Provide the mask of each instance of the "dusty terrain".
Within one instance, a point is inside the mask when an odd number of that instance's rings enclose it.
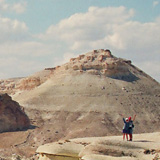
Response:
[[[152,78],[132,64],[131,61],[115,57],[107,50],[95,50],[70,60],[71,61],[65,64],[54,68],[47,68],[28,77],[5,80],[1,80],[0,85],[0,92],[10,94],[14,100],[18,102],[22,106],[29,117],[32,125],[30,129],[26,131],[3,133],[0,136],[3,140],[0,152],[1,157],[10,156],[13,152],[28,157],[33,155],[38,146],[51,142],[54,142],[61,139],[66,139],[84,137],[94,137],[114,135],[120,135],[123,127],[122,117],[119,116],[119,112],[123,114],[127,117],[137,115],[135,123],[135,133],[143,133],[160,131],[159,127],[160,113],[160,84]],[[19,144],[14,138],[17,137]]]

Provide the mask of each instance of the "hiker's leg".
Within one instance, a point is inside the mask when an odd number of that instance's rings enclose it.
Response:
[[[128,142],[128,134],[126,132],[126,138]]]
[[[125,133],[123,133],[123,140],[125,140]]]
[[[131,142],[132,140],[132,134],[129,134],[130,140]]]

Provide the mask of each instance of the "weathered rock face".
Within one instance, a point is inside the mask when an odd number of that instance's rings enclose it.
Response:
[[[12,79],[2,80],[4,79],[0,80],[0,93],[9,93],[7,94],[16,93],[14,92],[16,84],[19,80],[21,78],[16,78],[18,79]]]
[[[11,131],[21,130],[25,128],[29,127],[30,123],[29,119],[22,109],[21,108],[18,103],[12,100],[11,97],[6,94],[0,94],[0,132]]]
[[[84,55],[79,55],[79,57],[75,58],[71,58],[69,63],[66,63],[66,64],[61,67],[63,67],[67,70],[72,70],[79,71],[82,73],[84,72],[95,75],[101,75],[117,79],[120,79],[128,81],[132,81],[136,79],[136,78],[129,70],[127,64],[131,64],[131,61],[118,58],[114,57],[111,53],[110,50],[105,50],[102,49],[98,50],[94,50],[91,52],[87,53]]]
[[[21,80],[20,81],[17,85],[17,89],[24,90],[29,90],[34,88],[40,85],[41,83],[40,78],[38,77],[28,77],[30,78],[26,78]]]
[[[39,86],[45,82],[50,76],[52,74],[52,70],[48,69],[46,69],[42,71],[34,74],[32,76],[21,78],[15,78],[3,80],[4,79],[0,80],[0,93],[6,93],[10,95],[14,95],[16,93],[20,91],[20,92],[26,90],[31,90]]]
[[[45,69],[44,71],[36,73],[34,75],[24,78],[21,79],[16,83],[15,88],[16,92],[18,90],[22,91],[25,90],[31,90],[39,86],[45,82],[50,76],[50,73],[51,75],[52,71],[48,70]]]
[[[99,137],[92,137],[73,139],[63,141],[61,140],[57,142],[51,143],[46,144],[41,146],[35,151],[39,154],[37,154],[37,158],[39,158],[39,160],[152,160],[158,160],[157,157],[159,157],[159,147],[158,143],[160,142],[160,137],[159,139],[160,132],[155,132],[157,133],[140,134],[134,135],[134,139],[136,139],[136,141],[131,143],[126,141],[122,141],[122,136]],[[145,138],[145,142],[141,140]]]

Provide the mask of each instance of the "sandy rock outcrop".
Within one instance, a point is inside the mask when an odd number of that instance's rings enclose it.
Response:
[[[84,145],[80,144],[76,144],[72,142],[60,143],[62,142],[57,142],[53,144],[47,144],[43,146],[41,146],[37,149],[37,153],[41,153],[39,155],[39,160],[43,159],[48,160],[46,159],[50,160],[55,159],[59,157],[61,160],[61,156],[62,157],[67,160],[79,160],[79,153],[84,149]]]
[[[15,88],[22,90],[30,90],[34,88],[39,86],[40,84],[41,86],[41,82],[39,77],[28,77],[30,78],[25,78],[21,80],[20,81],[17,85],[17,87]]]
[[[30,123],[29,119],[17,102],[13,101],[11,98],[11,97],[6,94],[0,94],[0,132],[11,131],[21,130],[29,127]]]
[[[123,141],[121,136],[101,137],[82,138],[78,139],[73,139],[51,143],[46,144],[39,147],[38,148],[36,152],[38,153],[39,160],[121,160],[149,160],[153,159],[154,160],[158,160],[160,155],[159,145],[160,139],[159,137],[160,133],[156,132],[158,133],[142,134],[138,134],[134,136],[135,141],[131,142],[127,141]]]
[[[80,55],[76,58],[71,58],[69,63],[66,63],[63,67],[67,70],[73,70],[82,72],[86,72],[90,74],[97,75],[103,75],[109,77],[130,81],[134,80],[136,77],[133,76],[129,70],[127,65],[125,64],[131,64],[131,62],[130,60],[126,60],[114,57],[111,53],[111,51],[109,50],[99,49],[101,50],[94,50],[91,52],[89,52],[84,55]]]
[[[15,87],[16,90],[21,90],[19,91],[27,90],[31,90],[39,86],[45,82],[50,76],[50,75],[52,72],[52,70],[50,69],[46,69],[40,72],[38,72],[31,76],[24,78],[20,79],[17,83]]]
[[[0,93],[6,93],[10,94],[15,93],[15,91],[16,83],[22,78],[17,78],[13,79],[9,79],[3,80],[4,79],[0,80]]]
[[[46,80],[50,78],[50,74],[51,76],[53,72],[53,69],[51,68],[47,68],[42,71],[36,73],[28,77],[19,78],[15,78],[3,80],[4,79],[0,80],[0,93],[6,93],[10,95],[13,95],[22,91],[29,90],[31,90],[39,86],[45,82]]]

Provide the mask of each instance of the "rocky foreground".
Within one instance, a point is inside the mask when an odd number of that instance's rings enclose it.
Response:
[[[0,139],[3,141],[0,144],[0,157],[7,158],[8,160],[15,154],[26,157],[26,158],[33,157],[37,148],[42,145],[64,139],[69,139],[87,137],[98,137],[116,135],[121,135],[123,124],[122,117],[118,114],[121,113],[126,117],[137,115],[135,122],[135,133],[159,132],[160,110],[160,84],[141,70],[134,66],[130,60],[127,60],[113,56],[110,51],[101,49],[102,50],[94,50],[83,55],[80,55],[76,58],[72,58],[68,63],[52,68],[47,68],[28,77],[3,80],[0,81],[0,93],[7,93],[11,96],[13,100],[18,102],[28,116],[32,127],[25,131],[0,133]]]
[[[51,143],[40,146],[37,150],[37,157],[39,157],[39,160],[156,160],[160,159],[160,134],[158,131],[157,133],[143,134],[138,134],[134,135],[134,141],[130,142],[131,141],[123,141],[121,136],[100,137],[84,138],[73,139],[55,142],[56,143]]]

